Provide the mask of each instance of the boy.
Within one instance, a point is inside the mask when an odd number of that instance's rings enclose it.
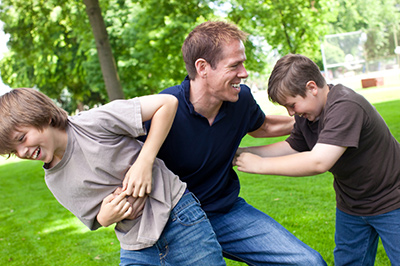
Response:
[[[400,265],[400,144],[391,134],[385,122],[372,105],[360,95],[342,85],[327,85],[317,65],[305,56],[290,54],[280,59],[276,64],[269,79],[268,90],[270,100],[286,107],[290,115],[295,116],[295,127],[286,141],[264,146],[243,148],[239,149],[234,164],[238,166],[238,170],[253,173],[273,175],[300,176],[314,175],[328,171],[333,173],[337,205],[335,238],[336,246],[334,251],[335,265],[374,265],[379,236],[392,265]]]
[[[222,256],[222,252],[209,222],[196,199],[186,189],[186,184],[165,167],[164,163],[155,157],[168,132],[174,118],[178,102],[173,96],[161,95],[154,95],[125,100],[114,101],[101,107],[80,113],[73,117],[68,117],[65,111],[58,107],[45,95],[33,89],[14,89],[0,97],[0,154],[15,154],[18,158],[44,161],[46,184],[58,201],[92,230],[117,222],[115,232],[121,244],[121,265],[206,265],[210,262],[214,265],[225,265]],[[150,130],[146,141],[143,145],[135,138],[145,133],[143,122],[151,119],[154,128]],[[139,196],[137,207],[131,206],[132,198],[126,199],[130,194],[134,197]],[[139,206],[144,204],[143,211]]]

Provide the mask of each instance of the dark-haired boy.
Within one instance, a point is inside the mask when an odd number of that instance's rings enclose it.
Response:
[[[306,56],[290,54],[278,60],[270,76],[268,90],[270,99],[285,107],[291,116],[295,116],[296,123],[290,137],[284,141],[265,146],[241,148],[236,152],[238,156],[234,161],[240,171],[261,174],[295,176],[309,176],[329,171],[333,173],[337,204],[335,237],[336,247],[334,251],[335,265],[374,265],[379,236],[392,265],[400,265],[400,144],[390,132],[385,122],[373,106],[363,97],[343,85],[328,85],[316,64]]]

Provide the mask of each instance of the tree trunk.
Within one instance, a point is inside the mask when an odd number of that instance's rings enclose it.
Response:
[[[122,89],[117,71],[116,64],[112,52],[111,45],[110,45],[106,28],[101,12],[98,0],[83,0],[86,7],[86,12],[88,16],[91,25],[95,40],[103,77],[108,95],[110,101],[117,99],[123,99],[124,95]]]

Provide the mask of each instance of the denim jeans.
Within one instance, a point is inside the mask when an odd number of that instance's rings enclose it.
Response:
[[[169,220],[161,235],[160,239],[151,247],[140,250],[127,250],[121,249],[121,266],[132,265],[150,265],[193,266],[226,265],[222,255],[222,250],[217,240],[214,232],[204,211],[202,210],[198,201],[192,193],[187,193],[181,199],[171,212]]]
[[[336,246],[334,252],[335,266],[350,265],[360,265],[365,266],[374,265],[379,239],[380,236],[387,255],[391,261],[391,265],[396,266],[400,266],[400,209],[395,210],[384,214],[372,216],[356,216],[345,213],[337,209],[336,212],[336,225],[335,240]]]
[[[302,242],[281,225],[266,214],[258,210],[246,203],[244,199],[238,198],[231,210],[227,213],[207,213],[208,216],[223,250],[224,256],[230,259],[247,263],[249,265],[286,265],[309,266],[327,265],[320,254]]]

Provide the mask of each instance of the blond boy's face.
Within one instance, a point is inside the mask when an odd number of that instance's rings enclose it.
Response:
[[[16,128],[18,129],[13,132],[11,137],[17,142],[14,152],[16,156],[22,159],[37,160],[42,161],[46,163],[50,163],[53,159],[54,153],[57,148],[58,147],[53,134],[54,129],[49,126],[45,127],[42,131],[32,126],[24,126]]]

